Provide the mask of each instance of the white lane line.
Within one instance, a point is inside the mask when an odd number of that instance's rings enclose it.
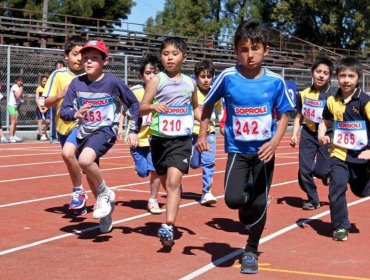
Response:
[[[234,251],[229,254],[222,257],[204,266],[179,279],[181,280],[188,280],[196,278],[221,264],[230,260],[243,253],[244,247]],[[295,223],[282,229],[262,238],[261,239],[259,244],[265,243],[273,239],[305,224],[307,224],[317,219],[327,215],[331,212],[328,210],[311,217],[304,220],[298,223]],[[355,201],[348,204],[348,208],[349,207],[362,203],[370,199],[370,197],[366,197]]]
[[[74,235],[77,233],[83,233],[97,229],[98,229],[99,225],[91,227],[82,230],[78,232],[64,234],[45,239],[19,246],[12,248],[6,250],[0,251],[0,256],[10,254],[19,251],[34,247],[57,240],[69,237]],[[113,223],[114,225],[141,218],[146,217],[153,214],[147,213],[142,214],[123,219],[114,221]],[[180,204],[180,208],[183,208],[199,204],[199,202],[195,201],[184,204]],[[277,184],[273,184],[272,187],[280,185],[284,185],[289,184],[297,181],[288,181]],[[201,176],[203,174],[195,174],[186,177],[189,177]],[[216,198],[220,199],[224,197],[224,195],[221,195],[216,197]],[[113,189],[123,187],[121,186],[117,186],[112,188]],[[214,172],[217,173],[221,173],[225,171]],[[166,212],[165,208],[162,212]],[[143,184],[148,182],[138,183]],[[129,185],[134,185],[133,183]]]
[[[25,204],[30,203],[47,200],[69,196],[72,194],[68,193],[70,194],[65,194],[47,197],[36,199],[23,201],[0,205],[0,208]],[[150,182],[148,181],[144,182],[141,182],[116,186],[109,187],[113,189],[122,188],[138,185],[147,184]],[[274,165],[276,166],[294,165],[298,162],[291,162],[287,163],[280,163]],[[63,173],[65,174],[59,174],[44,176],[45,177],[54,177],[68,175],[68,173]],[[202,175],[199,173],[191,175],[185,175],[183,178],[193,177]],[[113,168],[114,170],[121,169],[125,169],[132,168],[132,166],[128,167],[118,168]],[[215,171],[214,173],[216,174],[226,172],[223,170],[219,171]],[[290,181],[287,183],[294,183],[298,181],[296,180],[292,180],[294,181]],[[108,171],[113,169],[104,169],[101,171]],[[92,191],[85,191],[89,193]],[[279,185],[280,183],[276,184],[274,185]],[[39,177],[36,178],[39,179]],[[0,183],[2,182],[1,180]]]

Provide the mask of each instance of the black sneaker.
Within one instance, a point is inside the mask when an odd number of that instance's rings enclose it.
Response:
[[[329,186],[330,182],[330,176],[322,178],[322,182],[324,186]]]
[[[245,274],[256,274],[258,271],[258,259],[256,254],[252,252],[244,252],[242,256],[241,263],[241,268],[240,273]]]
[[[334,230],[333,235],[333,240],[340,241],[346,241],[348,238],[348,230],[347,230],[343,228],[339,228],[339,229]]]
[[[305,210],[314,210],[320,208],[320,203],[315,204],[308,202],[304,202],[302,206],[302,209]]]

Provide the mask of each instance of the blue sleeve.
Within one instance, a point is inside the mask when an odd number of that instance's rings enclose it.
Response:
[[[117,78],[118,82],[118,90],[119,98],[128,109],[130,114],[130,121],[129,128],[130,132],[133,132],[138,133],[140,130],[141,124],[141,120],[142,120],[140,116],[139,109],[140,104],[136,97],[133,93],[122,81]]]
[[[216,79],[212,85],[211,89],[208,93],[204,101],[204,104],[207,105],[214,104],[224,96],[224,90],[225,76],[221,73]]]
[[[293,96],[290,95],[285,83],[282,79],[278,79],[277,90],[278,91],[275,105],[276,105],[277,112],[279,116],[285,113],[292,112],[296,111],[295,110],[295,104]]]
[[[76,94],[74,88],[75,88],[75,84],[73,79],[71,83],[68,87],[68,89],[66,95],[64,96],[62,104],[60,110],[60,116],[62,120],[67,121],[74,121],[75,119],[74,115],[77,112],[75,106],[74,107],[74,102],[76,98]]]

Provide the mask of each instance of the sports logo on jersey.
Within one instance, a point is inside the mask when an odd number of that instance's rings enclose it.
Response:
[[[364,123],[360,122],[338,122],[338,128],[347,129],[362,129],[362,124]]]
[[[235,115],[244,115],[248,116],[259,115],[264,115],[266,114],[268,109],[266,105],[262,106],[252,107],[235,107],[234,110]]]
[[[320,100],[314,100],[306,98],[305,100],[305,104],[314,106],[318,107],[322,107],[325,106],[325,102],[324,102]]]
[[[266,92],[261,96],[266,98],[270,97],[269,96],[267,92]]]
[[[167,110],[167,114],[178,115],[187,115],[189,112],[189,107],[170,107],[168,111]]]
[[[112,98],[110,97],[104,97],[106,98],[90,99],[86,99],[82,98],[80,99],[81,101],[82,106],[86,104],[90,104],[92,106],[90,107],[95,107],[106,106],[112,103]]]

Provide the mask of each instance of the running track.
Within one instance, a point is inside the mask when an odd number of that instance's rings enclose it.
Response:
[[[326,188],[317,180],[322,207],[313,211],[302,211],[300,207],[304,196],[297,183],[298,149],[289,147],[287,136],[283,139],[277,151],[275,173],[271,191],[272,201],[269,206],[267,223],[260,245],[259,274],[247,276],[239,273],[240,266],[239,259],[247,237],[242,226],[238,221],[236,211],[227,208],[223,200],[223,181],[226,156],[223,152],[223,139],[218,136],[216,167],[213,192],[220,200],[214,207],[200,206],[198,202],[201,191],[201,170],[192,170],[183,180],[185,192],[177,220],[177,234],[174,246],[171,251],[164,250],[156,236],[156,232],[165,215],[151,215],[145,210],[148,193],[148,179],[141,179],[136,176],[127,145],[119,141],[100,162],[106,182],[116,193],[116,208],[113,215],[114,223],[112,232],[102,235],[97,228],[97,220],[92,219],[91,214],[94,199],[91,194],[88,202],[89,212],[86,216],[74,217],[66,211],[70,196],[70,181],[60,154],[60,146],[47,143],[33,142],[0,145],[0,279],[49,279],[244,279],[370,279],[369,267],[370,263],[369,245],[370,241],[369,198],[359,199],[347,191],[350,219],[353,225],[347,242],[336,242],[332,240]],[[164,206],[166,194],[162,191],[158,201]]]

